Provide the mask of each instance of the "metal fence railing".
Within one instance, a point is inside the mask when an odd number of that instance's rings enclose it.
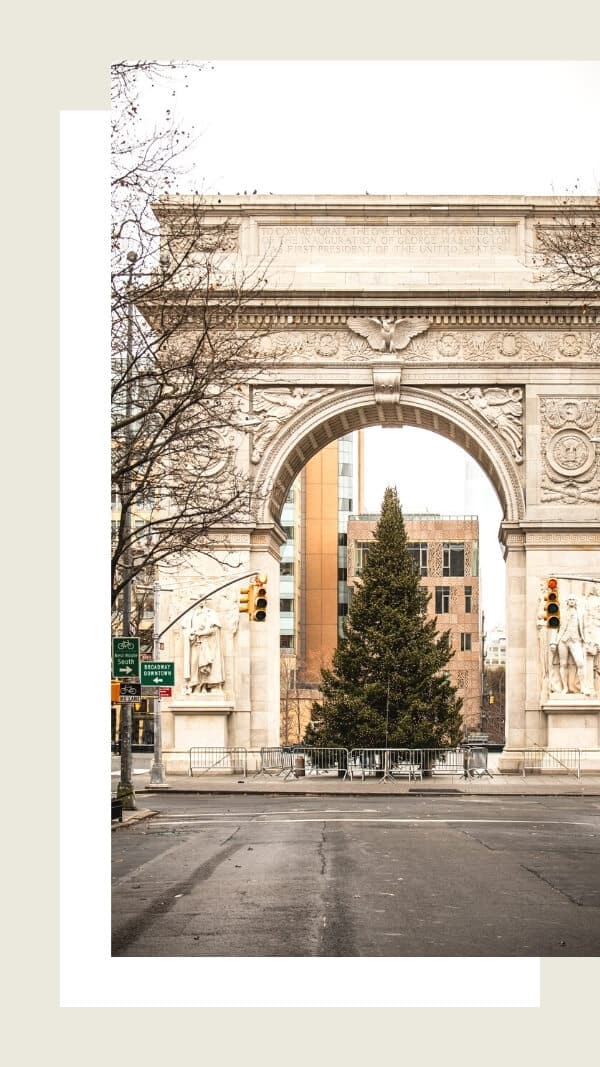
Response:
[[[526,777],[529,774],[550,773],[573,774],[579,779],[581,775],[581,750],[577,749],[524,749],[519,751],[522,777]]]
[[[281,777],[285,778],[290,777],[293,771],[292,750],[288,748],[278,747],[263,747],[260,751],[260,756],[258,766],[253,775],[254,778],[263,777]]]
[[[323,776],[356,779],[377,778],[383,782],[405,778],[412,780],[442,776],[472,779],[491,774],[487,767],[487,747],[466,744],[456,749],[422,748],[354,748],[305,746],[300,744],[293,746],[266,747],[250,751],[242,747],[193,747],[185,752],[165,753],[167,773],[185,773],[187,767],[189,774],[228,773],[242,776],[292,778]],[[579,779],[584,772],[600,773],[600,750],[528,748],[510,751],[517,757],[515,770],[525,778],[528,774],[553,773],[574,775]]]
[[[192,777],[196,773],[226,773],[247,775],[247,752],[245,748],[239,747],[191,747],[189,751],[189,773]]]
[[[351,750],[349,754],[349,770],[350,778],[359,777],[364,781],[367,777],[375,777],[382,781],[398,779],[406,776],[410,780],[422,777],[422,770],[412,751],[408,749],[363,748]]]
[[[349,753],[347,749],[340,747],[320,747],[297,744],[292,749],[293,777],[318,776],[326,776],[344,778],[349,777]]]

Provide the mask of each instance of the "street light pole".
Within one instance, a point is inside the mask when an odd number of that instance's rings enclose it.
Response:
[[[132,781],[132,722],[131,703],[121,704],[121,727],[120,731],[121,751],[121,772],[117,795],[121,801],[125,810],[136,810],[135,798]],[[122,629],[124,637],[131,637],[131,544],[132,520],[130,494],[130,476],[126,475],[123,486],[123,498],[120,505],[125,507],[123,530],[125,548],[123,554],[124,586],[122,592]],[[133,320],[132,275],[137,256],[135,252],[131,251],[127,254],[129,265],[129,275],[127,285],[127,315],[125,409],[126,465],[129,461],[131,438],[130,420],[132,408],[131,381],[131,369],[133,346]]]
[[[154,753],[150,771],[150,784],[155,785],[166,785],[166,774],[162,756],[162,733],[160,688],[153,698]],[[154,584],[153,619],[153,660],[158,661],[160,647],[159,643],[161,634],[159,630],[160,620],[159,612],[160,600],[160,583],[157,579]]]

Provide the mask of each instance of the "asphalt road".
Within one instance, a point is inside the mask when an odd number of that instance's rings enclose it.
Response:
[[[263,796],[218,797],[191,795],[147,796],[143,804],[159,814],[113,832],[113,956],[352,956],[600,956],[600,800],[579,798],[387,797],[278,798]]]

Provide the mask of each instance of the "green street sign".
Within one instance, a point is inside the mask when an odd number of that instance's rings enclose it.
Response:
[[[113,637],[112,642],[112,651],[113,665],[112,678],[117,679],[139,677],[140,670],[139,665],[139,638],[135,637]]]
[[[141,684],[149,686],[173,686],[175,680],[174,661],[141,661]]]

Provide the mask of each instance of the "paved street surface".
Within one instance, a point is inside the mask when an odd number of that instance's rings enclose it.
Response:
[[[126,824],[113,834],[113,956],[595,956],[600,955],[600,797],[438,796],[213,796],[201,793],[137,795],[138,806],[156,814]]]

